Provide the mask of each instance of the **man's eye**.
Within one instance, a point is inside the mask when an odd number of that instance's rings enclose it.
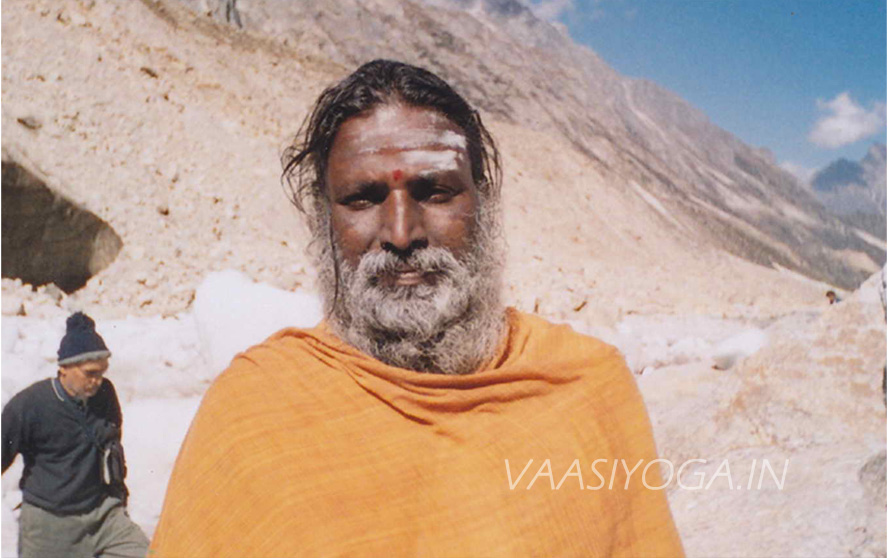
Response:
[[[364,198],[360,198],[347,201],[346,204],[347,207],[354,210],[361,210],[370,208],[374,204],[371,200]]]
[[[427,201],[434,203],[443,203],[449,201],[453,198],[455,194],[451,190],[442,188],[435,188],[428,193]]]
[[[353,210],[359,210],[368,209],[377,204],[383,203],[388,195],[388,188],[383,184],[374,183],[361,186],[355,191],[339,200],[339,204]]]

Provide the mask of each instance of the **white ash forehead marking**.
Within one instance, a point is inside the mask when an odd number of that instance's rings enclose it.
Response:
[[[466,150],[466,139],[463,135],[450,130],[441,130],[433,128],[407,129],[388,128],[383,130],[376,130],[360,134],[357,139],[362,146],[357,153],[374,153],[384,150],[402,150],[426,147],[443,147],[460,150]]]
[[[442,171],[454,171],[459,169],[459,160],[463,152],[452,149],[438,150],[425,150],[416,149],[402,152],[401,157],[407,165],[423,165],[433,170]]]
[[[447,129],[441,136],[438,141],[442,144],[451,147],[462,150],[466,150],[466,139],[464,135]]]

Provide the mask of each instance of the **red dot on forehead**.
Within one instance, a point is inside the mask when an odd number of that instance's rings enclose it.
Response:
[[[401,169],[397,169],[393,171],[392,175],[394,180],[399,180],[403,177],[403,173]]]

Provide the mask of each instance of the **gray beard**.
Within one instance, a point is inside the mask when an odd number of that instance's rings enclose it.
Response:
[[[505,329],[504,310],[501,300],[502,257],[500,247],[500,227],[493,208],[479,210],[470,247],[460,258],[443,248],[433,247],[416,250],[406,260],[384,250],[365,253],[356,267],[349,265],[334,248],[331,238],[320,238],[331,233],[326,211],[315,214],[323,217],[315,225],[315,258],[319,272],[319,285],[324,301],[325,311],[334,332],[347,343],[389,365],[421,372],[449,374],[467,374],[475,372],[492,356],[501,340]],[[393,275],[397,267],[406,264],[420,272],[433,275],[433,282],[415,285],[394,285],[384,279]],[[339,270],[338,290],[336,274],[337,266]],[[482,202],[481,207],[493,205]]]

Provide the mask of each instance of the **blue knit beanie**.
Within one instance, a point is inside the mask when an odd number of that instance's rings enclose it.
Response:
[[[58,364],[64,366],[92,360],[97,360],[110,357],[111,355],[102,338],[95,330],[95,322],[88,316],[80,311],[67,318],[66,327],[66,333],[61,342],[58,352]]]

